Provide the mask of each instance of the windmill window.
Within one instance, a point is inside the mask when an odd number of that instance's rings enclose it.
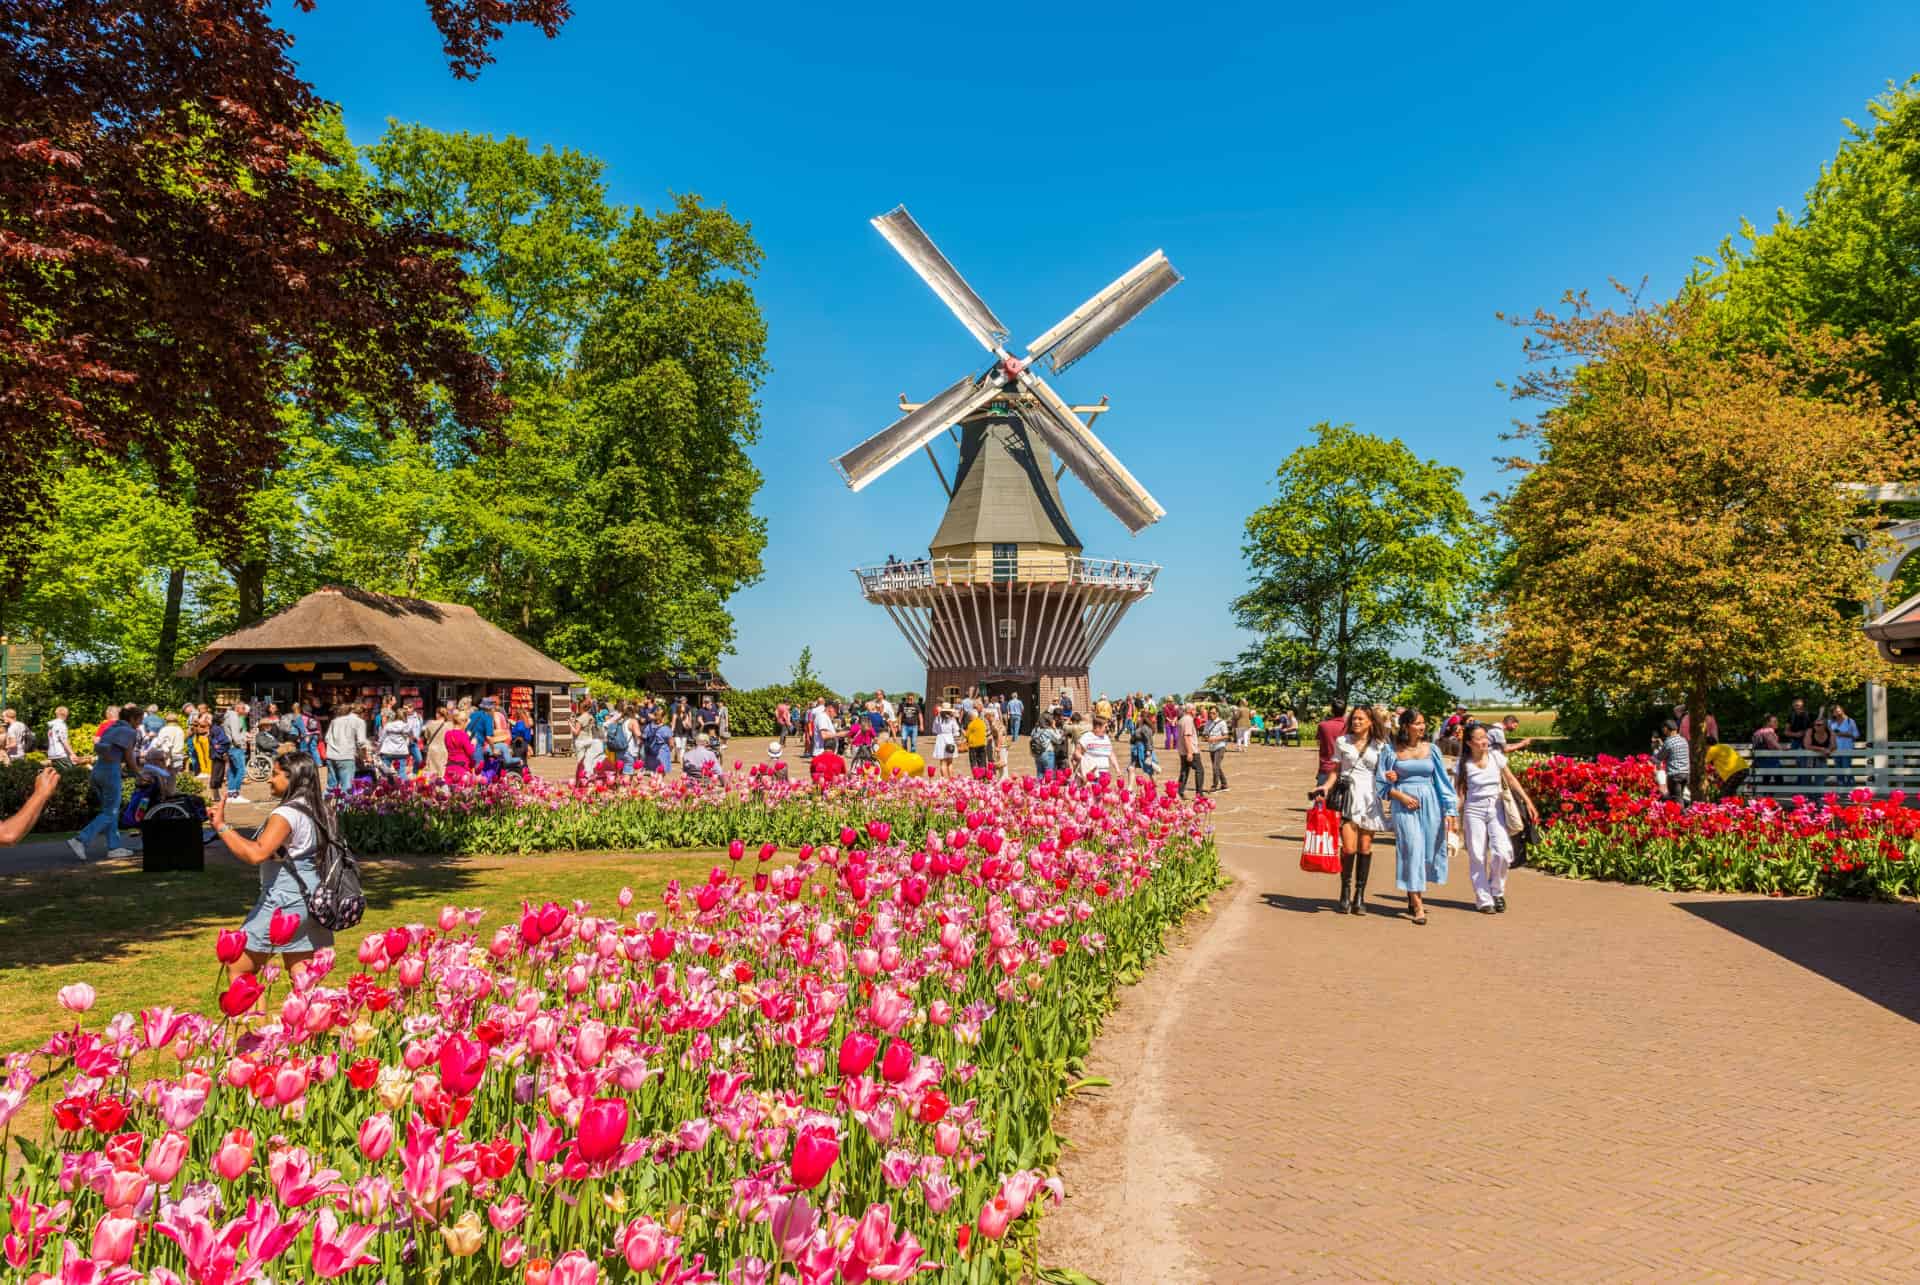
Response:
[[[1018,633],[1017,622],[1013,617],[1003,617],[998,620],[998,634],[1001,639],[1008,640],[1016,638]]]
[[[1014,543],[997,543],[992,546],[992,570],[994,583],[1003,583],[1016,580],[1018,576],[1018,545]]]

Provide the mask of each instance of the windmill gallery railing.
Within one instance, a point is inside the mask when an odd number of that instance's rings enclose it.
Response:
[[[1160,566],[1070,555],[1026,555],[1011,559],[932,557],[854,569],[866,599],[885,609],[924,665],[931,667],[976,667],[1057,670],[1088,666],[1131,605],[1151,594]]]

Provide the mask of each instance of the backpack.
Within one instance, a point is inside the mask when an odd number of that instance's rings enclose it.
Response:
[[[35,745],[35,736],[31,727],[24,727],[19,737],[18,751],[21,756],[33,752]]]
[[[328,837],[325,829],[305,808],[297,808],[313,822],[319,849],[316,855],[317,883],[308,888],[294,861],[287,861],[286,866],[300,885],[309,913],[315,922],[330,930],[337,931],[348,929],[359,923],[366,909],[366,901],[360,877],[358,858],[342,839]]]
[[[605,735],[606,745],[617,754],[625,754],[631,745],[624,718],[608,719]]]
[[[223,724],[216,722],[211,728],[209,734],[209,751],[216,765],[216,770],[222,770],[231,749],[231,740]]]

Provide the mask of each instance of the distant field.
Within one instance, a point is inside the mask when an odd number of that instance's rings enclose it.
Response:
[[[1481,707],[1469,711],[1476,720],[1489,721],[1503,718],[1511,713],[1520,719],[1517,735],[1521,737],[1550,737],[1555,735],[1556,711],[1506,707]]]

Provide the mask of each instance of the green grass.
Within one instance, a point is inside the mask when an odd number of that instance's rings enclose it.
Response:
[[[95,986],[98,1004],[87,1020],[97,1026],[114,1013],[164,1005],[211,1012],[216,979],[213,939],[218,929],[239,926],[258,892],[258,873],[211,857],[204,873],[145,875],[138,870],[77,867],[0,877],[0,1052],[31,1048],[72,1021],[54,999],[60,987],[80,980]],[[362,870],[369,906],[361,926],[338,936],[336,982],[357,968],[354,953],[366,933],[409,922],[433,923],[442,904],[485,908],[480,933],[515,919],[522,901],[587,899],[602,913],[617,913],[615,898],[622,885],[633,888],[636,908],[655,904],[667,880],[700,881],[719,857],[714,854],[651,855],[559,854],[546,856],[390,858],[368,860]]]
[[[1503,718],[1511,713],[1520,719],[1517,734],[1520,738],[1555,736],[1556,711],[1510,707],[1494,707],[1470,710],[1471,716],[1480,721],[1491,721]]]

